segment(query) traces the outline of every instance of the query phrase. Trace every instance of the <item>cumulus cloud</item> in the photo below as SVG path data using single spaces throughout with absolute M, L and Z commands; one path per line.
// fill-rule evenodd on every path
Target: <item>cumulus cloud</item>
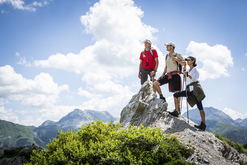
M 19 123 L 19 122 L 18 118 L 12 110 L 13 109 L 5 109 L 4 105 L 3 107 L 2 105 L 0 108 L 0 119 L 3 120 L 10 121 L 15 123 Z
M 8 65 L 5 66 L 1 67 L 0 68 L 0 98 L 6 100 L 8 99 L 20 102 L 22 105 L 27 106 L 47 106 L 52 105 L 56 103 L 60 93 L 65 90 L 68 90 L 68 85 L 64 85 L 60 86 L 54 82 L 52 77 L 49 74 L 45 73 L 41 73 L 34 78 L 33 80 L 24 78 L 21 74 L 16 73 L 12 67 Z
M 9 4 L 13 6 L 15 10 L 16 9 L 25 10 L 32 11 L 36 11 L 37 6 L 38 7 L 42 7 L 47 5 L 48 3 L 48 1 L 41 1 L 43 2 L 34 1 L 34 2 L 29 4 L 25 4 L 24 0 L 0 0 L 0 5 L 6 3 L 4 4 Z
M 227 77 L 229 74 L 227 69 L 233 66 L 233 59 L 231 55 L 231 51 L 225 46 L 221 45 L 210 46 L 206 43 L 199 43 L 192 41 L 191 41 L 187 48 L 187 52 L 196 57 L 198 61 L 202 63 L 202 67 L 199 66 L 200 75 L 200 79 L 203 81 L 207 79 L 215 79 L 220 77 L 223 76 Z
M 224 110 L 222 110 L 223 112 L 227 114 L 234 120 L 238 119 L 238 118 L 242 119 L 247 118 L 247 114 L 243 114 L 233 110 L 229 108 L 224 108 Z
M 83 107 L 85 108 L 97 110 L 109 110 L 113 115 L 118 115 L 123 107 L 129 100 L 133 94 L 129 86 L 126 85 L 126 78 L 136 75 L 136 79 L 132 82 L 139 81 L 137 77 L 139 58 L 140 53 L 143 49 L 143 40 L 147 38 L 155 41 L 154 33 L 158 31 L 158 30 L 148 25 L 144 24 L 141 20 L 144 14 L 139 7 L 136 6 L 132 0 L 121 0 L 117 1 L 113 0 L 101 0 L 94 4 L 87 13 L 80 18 L 81 22 L 85 27 L 85 32 L 92 35 L 92 37 L 95 41 L 95 43 L 81 50 L 79 54 L 70 53 L 65 55 L 60 53 L 52 55 L 47 60 L 37 60 L 32 64 L 37 67 L 61 69 L 62 70 L 73 72 L 82 76 L 82 80 L 86 85 L 78 89 L 78 95 L 87 97 L 89 100 L 83 103 Z M 159 56 L 162 57 L 162 53 L 157 49 Z M 163 60 L 160 60 L 162 65 Z

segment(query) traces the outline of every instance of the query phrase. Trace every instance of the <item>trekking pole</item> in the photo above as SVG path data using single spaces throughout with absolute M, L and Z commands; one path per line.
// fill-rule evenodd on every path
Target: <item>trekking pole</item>
M 188 104 L 187 97 L 188 99 L 187 87 L 187 83 L 185 75 L 184 74 L 185 84 L 186 97 L 186 101 L 187 113 L 187 118 L 189 124 L 189 115 Z
M 180 107 L 180 111 L 182 114 L 182 110 L 183 106 L 182 108 L 183 102 L 183 97 L 181 97 L 181 98 L 180 102 L 181 100 Z M 183 79 L 182 90 L 184 90 L 185 76 L 183 76 Z

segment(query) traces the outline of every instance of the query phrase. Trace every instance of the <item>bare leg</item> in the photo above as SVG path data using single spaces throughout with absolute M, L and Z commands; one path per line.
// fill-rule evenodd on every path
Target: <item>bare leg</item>
M 200 114 L 202 122 L 205 124 L 206 124 L 205 121 L 205 111 L 204 110 L 200 110 Z
M 175 109 L 178 113 L 179 111 L 179 100 L 180 96 L 179 98 L 174 97 Z
M 179 111 L 179 107 L 181 99 L 180 97 L 176 98 L 175 96 L 174 99 L 175 109 L 178 113 Z M 175 91 L 175 93 L 179 92 L 180 91 Z
M 154 92 L 158 92 L 159 95 L 163 94 L 162 93 L 160 86 L 160 83 L 157 81 L 155 81 L 153 85 Z

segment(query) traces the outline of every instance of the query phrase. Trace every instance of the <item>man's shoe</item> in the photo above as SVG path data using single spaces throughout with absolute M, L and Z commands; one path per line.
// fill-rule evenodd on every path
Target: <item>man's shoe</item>
M 195 127 L 203 131 L 207 130 L 206 129 L 206 126 L 202 121 L 200 125 L 194 125 Z
M 170 115 L 177 117 L 179 116 L 179 114 L 176 110 L 172 112 L 169 112 Z
M 165 103 L 166 101 L 165 97 L 160 97 L 160 99 L 162 99 Z
M 181 115 L 181 112 L 180 107 L 179 105 L 178 114 Z M 175 108 L 173 112 L 177 111 L 176 110 Z

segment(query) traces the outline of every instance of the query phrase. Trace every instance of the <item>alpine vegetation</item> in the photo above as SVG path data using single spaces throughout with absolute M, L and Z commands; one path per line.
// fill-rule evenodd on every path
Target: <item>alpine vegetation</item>
M 49 144 L 47 145 L 48 149 L 40 151 L 34 151 L 31 157 L 31 161 L 26 165 L 37 164 L 51 164 L 55 165 L 64 164 L 101 164 L 105 165 L 122 164 L 142 164 L 146 165 L 151 164 L 157 165 L 164 164 L 192 164 L 185 161 L 193 152 L 193 149 L 187 147 L 180 143 L 176 137 L 163 133 L 160 129 L 141 126 L 139 127 L 131 126 L 127 129 L 122 129 L 120 123 L 116 124 L 116 125 L 111 122 L 107 123 L 104 123 L 100 121 L 92 122 L 87 125 L 82 127 L 79 131 L 75 132 L 71 131 L 64 132 L 60 131 L 58 136 Z

